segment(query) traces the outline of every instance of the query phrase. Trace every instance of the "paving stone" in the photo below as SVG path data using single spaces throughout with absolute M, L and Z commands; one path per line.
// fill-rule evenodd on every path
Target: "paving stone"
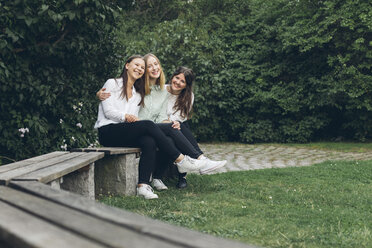
M 200 145 L 205 155 L 214 160 L 228 160 L 227 165 L 223 168 L 219 169 L 215 173 L 231 171 L 249 170 L 271 168 L 279 168 L 299 166 L 306 166 L 330 160 L 368 160 L 372 159 L 372 152 L 358 153 L 347 152 L 347 153 L 302 148 L 286 147 L 279 147 L 271 145 L 256 145 L 234 144 L 230 144 L 202 144 Z

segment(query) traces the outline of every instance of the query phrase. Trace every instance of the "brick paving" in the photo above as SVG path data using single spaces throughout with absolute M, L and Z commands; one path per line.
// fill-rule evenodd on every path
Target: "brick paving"
M 200 146 L 205 155 L 214 160 L 228 160 L 226 166 L 216 171 L 215 173 L 234 171 L 249 170 L 271 168 L 279 168 L 299 166 L 307 166 L 329 160 L 372 160 L 372 151 L 360 153 L 352 152 L 343 152 L 319 150 L 314 149 L 289 147 L 268 145 L 257 145 L 226 143 L 222 143 L 220 144 L 200 144 Z

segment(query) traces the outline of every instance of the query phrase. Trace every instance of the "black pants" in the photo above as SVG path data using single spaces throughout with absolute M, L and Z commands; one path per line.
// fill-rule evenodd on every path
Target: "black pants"
M 190 156 L 194 158 L 198 158 L 203 153 L 198 145 L 198 144 L 191 131 L 187 122 L 182 122 L 180 131 L 172 128 L 174 130 L 168 130 L 168 127 L 162 126 L 165 124 L 157 124 L 165 133 L 168 137 L 172 138 L 170 140 L 171 143 L 173 141 L 176 146 L 185 154 Z M 153 175 L 153 178 L 160 179 L 162 178 L 167 168 L 172 165 L 173 161 L 163 151 L 159 151 L 156 157 L 157 161 L 156 162 L 156 169 Z M 186 176 L 186 173 L 179 173 L 179 177 L 182 177 Z M 182 149 L 180 146 L 183 146 L 183 151 Z M 187 143 L 185 140 L 186 137 Z
M 144 183 L 149 184 L 150 176 L 154 172 L 156 164 L 156 148 L 158 147 L 160 151 L 164 152 L 173 163 L 181 153 L 172 142 L 171 143 L 162 130 L 154 122 L 146 120 L 130 123 L 125 123 L 111 124 L 98 128 L 99 138 L 99 142 L 104 146 L 123 147 L 121 146 L 134 147 L 141 147 L 141 155 L 139 165 L 139 184 Z
M 176 129 L 172 127 L 172 123 L 157 123 L 156 125 L 163 131 L 165 135 L 170 137 L 173 139 L 174 143 L 179 150 L 184 154 L 196 159 L 197 158 L 202 154 L 203 154 L 200 150 L 200 148 L 196 149 L 195 149 L 195 143 L 196 145 L 197 147 L 197 143 L 196 141 L 193 137 L 191 132 L 188 128 L 188 135 L 186 136 L 182 130 L 182 123 L 181 126 L 181 130 Z M 191 136 L 193 140 L 194 144 L 192 144 L 187 136 Z M 185 126 L 183 129 L 187 129 Z
M 195 149 L 199 154 L 199 156 L 203 154 L 203 153 L 200 148 L 196 140 L 191 131 L 190 127 L 188 123 L 188 121 L 184 121 L 186 122 L 181 123 L 181 131 L 183 134 L 187 139 L 193 146 Z

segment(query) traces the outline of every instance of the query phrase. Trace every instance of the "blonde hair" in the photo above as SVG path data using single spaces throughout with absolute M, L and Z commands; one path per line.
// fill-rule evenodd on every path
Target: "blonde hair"
M 160 86 L 161 89 L 164 89 L 165 82 L 165 78 L 163 70 L 161 64 L 159 60 L 154 54 L 150 53 L 148 53 L 143 57 L 145 61 L 146 66 L 145 81 L 145 95 L 146 95 L 150 94 L 151 90 L 150 85 L 150 77 L 148 72 L 147 74 L 147 62 L 150 57 L 151 57 L 155 58 L 159 65 L 160 70 L 160 74 L 159 78 L 156 79 L 156 83 L 155 84 Z

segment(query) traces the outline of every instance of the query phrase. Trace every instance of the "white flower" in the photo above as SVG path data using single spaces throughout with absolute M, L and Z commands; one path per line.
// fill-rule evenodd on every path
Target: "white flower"
M 61 125 L 63 122 L 63 120 L 61 119 L 59 121 Z
M 26 128 L 21 128 L 17 130 L 21 133 L 20 136 L 20 137 L 24 137 L 24 134 L 29 132 L 29 130 L 26 126 Z
M 269 199 L 272 199 L 272 196 L 269 196 Z
M 77 123 L 76 126 L 80 128 L 82 128 L 82 124 L 81 123 Z
M 243 209 L 247 208 L 247 206 L 242 206 Z
M 71 138 L 74 142 L 76 140 L 74 136 L 71 137 Z
M 82 107 L 83 105 L 82 101 L 81 103 L 80 101 L 78 105 Z
M 60 146 L 60 148 L 65 150 L 66 152 L 67 148 L 67 144 L 63 144 L 65 145 Z
M 73 105 L 73 109 L 76 110 L 77 108 L 77 106 L 75 105 Z

